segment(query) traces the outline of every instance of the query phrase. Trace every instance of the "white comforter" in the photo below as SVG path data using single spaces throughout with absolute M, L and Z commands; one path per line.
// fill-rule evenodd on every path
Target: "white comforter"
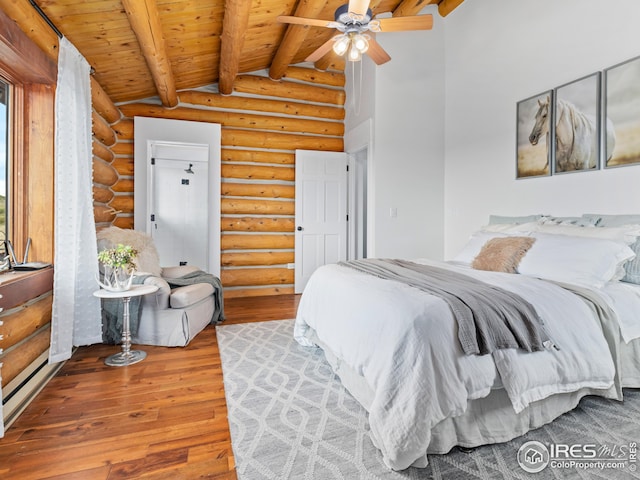
M 373 392 L 373 399 L 368 408 L 372 439 L 390 468 L 400 470 L 412 466 L 427 466 L 426 454 L 432 427 L 444 419 L 462 414 L 469 400 L 484 397 L 500 385 L 505 388 L 517 413 L 530 403 L 556 393 L 588 388 L 601 390 L 603 396 L 614 397 L 614 364 L 598 320 L 582 300 L 575 295 L 553 284 L 525 276 L 479 271 L 451 264 L 422 261 L 438 266 L 453 269 L 519 294 L 535 306 L 551 338 L 559 348 L 542 352 L 526 353 L 510 349 L 483 356 L 465 356 L 457 341 L 457 328 L 448 305 L 441 299 L 400 283 L 384 280 L 335 265 L 327 265 L 317 270 L 308 283 L 299 305 L 294 334 L 297 341 L 306 346 L 313 345 L 305 335 L 311 327 L 317 336 L 335 355 L 363 377 Z

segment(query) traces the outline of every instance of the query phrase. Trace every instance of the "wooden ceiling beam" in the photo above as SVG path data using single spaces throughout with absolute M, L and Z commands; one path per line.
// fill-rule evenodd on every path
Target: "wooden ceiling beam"
M 31 5 L 28 0 L 21 0 L 17 1 L 7 0 L 0 0 L 0 7 L 8 17 L 15 21 L 25 34 L 37 45 L 52 59 L 57 63 L 58 55 L 58 37 Z
M 403 0 L 393 12 L 393 17 L 417 15 L 423 8 L 429 5 L 437 4 L 439 13 L 442 17 L 446 16 L 458 7 L 465 0 Z
M 393 17 L 410 16 L 416 15 L 424 8 L 429 5 L 437 4 L 442 0 L 403 0 L 393 12 Z
M 382 2 L 382 0 L 371 0 L 369 6 L 370 9 L 372 10 L 374 18 L 377 14 L 384 13 L 377 10 L 379 10 L 379 7 Z
M 305 40 L 309 30 L 310 26 L 297 25 L 289 24 L 269 69 L 269 75 L 271 79 L 278 80 L 282 78 L 293 59 Z M 294 15 L 298 17 L 316 18 L 321 12 L 326 4 L 326 0 L 300 0 L 297 7 Z
M 325 71 L 329 69 L 345 72 L 346 61 L 344 56 L 339 56 L 332 51 L 329 52 L 329 53 L 319 60 L 314 64 L 314 68 L 315 68 L 321 71 Z
M 139 43 L 144 57 L 151 73 L 158 94 L 163 104 L 168 107 L 175 107 L 178 103 L 175 81 L 168 55 L 157 5 L 154 0 L 121 0 L 130 23 Z
M 441 0 L 438 6 L 438 10 L 441 16 L 444 17 L 446 16 L 454 10 L 461 4 L 462 4 L 464 0 Z
M 233 83 L 238 73 L 241 53 L 244 43 L 244 39 L 248 25 L 252 2 L 245 0 L 226 0 L 221 38 L 219 72 L 219 93 L 226 95 L 232 94 L 233 88 Z
M 57 64 L 58 58 L 58 37 L 44 20 L 34 9 L 27 0 L 14 1 L 8 0 L 0 0 L 0 9 L 20 27 L 23 32 L 50 58 Z M 101 85 L 91 76 L 92 102 L 93 106 L 100 115 L 111 123 L 117 121 L 120 117 L 119 111 Z

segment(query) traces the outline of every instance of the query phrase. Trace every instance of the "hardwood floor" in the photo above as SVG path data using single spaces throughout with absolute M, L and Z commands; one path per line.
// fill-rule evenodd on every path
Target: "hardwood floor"
M 104 358 L 118 350 L 120 346 L 98 345 L 79 348 L 0 440 L 0 478 L 25 480 L 29 479 L 102 480 L 143 478 L 148 479 L 195 479 L 199 478 L 236 479 L 228 425 L 220 359 L 214 326 L 208 326 L 185 348 L 173 348 L 144 346 L 138 347 L 147 352 L 147 358 L 140 363 L 126 367 L 109 367 L 104 365 Z M 299 300 L 298 294 L 278 296 L 228 299 L 225 303 L 226 323 L 236 323 L 294 318 Z

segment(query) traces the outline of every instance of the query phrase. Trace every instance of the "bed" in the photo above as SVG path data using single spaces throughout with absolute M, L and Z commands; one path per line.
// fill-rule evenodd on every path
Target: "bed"
M 414 264 L 461 274 L 517 295 L 535 308 L 551 341 L 540 351 L 530 352 L 514 348 L 500 348 L 487 355 L 465 355 L 458 337 L 458 325 L 449 304 L 438 296 L 411 285 L 365 273 L 345 264 L 327 265 L 318 269 L 308 282 L 299 305 L 293 336 L 301 345 L 321 347 L 341 382 L 368 411 L 372 440 L 390 469 L 427 466 L 429 453 L 445 453 L 455 446 L 471 447 L 507 441 L 543 425 L 575 407 L 584 395 L 596 395 L 622 401 L 624 387 L 640 388 L 640 285 L 620 280 L 634 274 L 636 244 L 640 229 L 635 225 L 604 227 L 560 224 L 537 220 L 520 224 L 500 224 L 477 232 L 453 262 L 414 260 Z M 531 246 L 517 260 L 517 274 L 472 267 L 494 239 L 535 238 Z

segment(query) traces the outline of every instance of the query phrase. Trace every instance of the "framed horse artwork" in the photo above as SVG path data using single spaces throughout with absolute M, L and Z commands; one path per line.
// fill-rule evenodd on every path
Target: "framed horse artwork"
M 516 179 L 534 177 L 549 176 L 551 172 L 552 147 L 551 143 L 553 98 L 553 91 L 549 90 L 521 101 L 517 103 Z
M 604 161 L 605 168 L 640 164 L 640 56 L 619 64 L 605 70 L 604 77 L 605 122 L 611 123 L 613 132 L 605 136 L 605 142 L 607 155 Z
M 552 174 L 596 170 L 600 168 L 601 149 L 600 126 L 600 99 L 601 73 L 597 72 L 590 75 L 571 82 L 556 88 L 554 98 L 554 152 L 552 166 Z M 612 126 L 608 126 L 608 131 L 613 132 Z

